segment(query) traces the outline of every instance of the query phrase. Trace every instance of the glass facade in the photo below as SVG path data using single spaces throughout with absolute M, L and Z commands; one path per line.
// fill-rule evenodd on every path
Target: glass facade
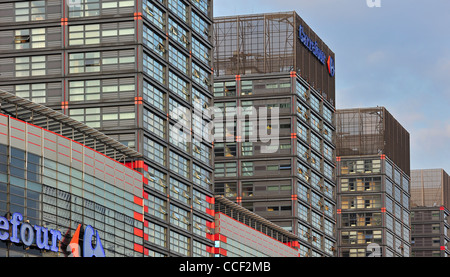
M 200 113 L 208 107 L 212 107 L 212 36 L 213 0 L 81 0 L 76 2 L 47 0 L 43 1 L 3 1 L 0 5 L 5 17 L 0 20 L 1 36 L 11 37 L 11 43 L 0 42 L 0 48 L 7 51 L 0 54 L 0 87 L 30 100 L 39 102 L 92 127 L 144 155 L 142 163 L 133 163 L 134 169 L 146 175 L 145 193 L 168 203 L 168 192 L 172 192 L 170 205 L 164 208 L 168 215 L 176 214 L 180 216 L 181 221 L 169 216 L 163 221 L 154 217 L 154 212 L 145 213 L 145 221 L 163 227 L 166 243 L 163 247 L 150 238 L 144 242 L 145 246 L 140 248 L 142 254 L 152 256 L 212 255 L 206 246 L 213 247 L 214 242 L 195 228 L 194 219 L 199 218 L 213 223 L 212 208 L 193 209 L 197 202 L 206 203 L 212 199 L 213 167 L 212 141 L 204 139 L 211 118 Z M 10 22 L 40 22 L 39 28 L 20 28 L 10 26 Z M 172 132 L 177 123 L 183 124 L 187 132 Z M 174 237 L 184 240 L 184 245 L 171 246 Z M 172 190 L 180 190 L 178 195 Z M 195 110 L 201 112 L 194 115 Z
M 409 257 L 411 253 L 410 192 L 410 181 L 408 176 L 390 160 L 386 157 L 386 155 L 361 157 L 359 159 L 340 157 L 338 164 L 338 185 L 339 189 L 338 196 L 338 238 L 341 257 L 360 257 L 375 256 L 392 257 L 396 256 Z
M 235 112 L 238 119 L 234 121 L 234 125 L 226 122 L 215 122 L 215 164 L 216 194 L 226 196 L 239 202 L 250 210 L 280 225 L 287 230 L 299 234 L 300 242 L 305 244 L 303 253 L 308 256 L 334 256 L 336 247 L 335 230 L 326 225 L 336 220 L 335 183 L 335 147 L 333 139 L 334 125 L 334 107 L 328 102 L 323 100 L 315 90 L 304 80 L 295 74 L 289 77 L 283 76 L 260 79 L 253 77 L 239 76 L 235 81 L 218 79 L 214 87 L 215 107 L 221 112 L 224 119 Z M 258 115 L 260 108 L 272 109 L 279 108 L 279 122 L 272 125 L 266 123 L 268 131 L 278 127 L 279 134 L 277 143 L 271 146 L 263 141 L 260 125 L 252 126 L 250 118 Z M 240 99 L 236 100 L 234 95 L 240 95 Z M 257 201 L 264 196 L 266 201 Z M 262 124 L 260 117 L 257 124 Z M 309 235 L 303 238 L 302 233 Z M 234 91 L 230 96 L 230 89 Z M 272 150 L 267 154 L 267 149 Z M 238 125 L 240 119 L 242 124 Z
M 106 257 L 137 257 L 143 255 L 135 250 L 143 246 L 143 236 L 137 236 L 135 230 L 144 228 L 142 218 L 142 182 L 143 178 L 141 174 L 86 147 L 68 139 L 45 130 L 2 115 L 0 118 L 2 125 L 0 144 L 0 215 L 8 219 L 15 213 L 23 214 L 23 222 L 59 231 L 63 234 L 57 253 L 39 249 L 34 240 L 30 247 L 7 240 L 0 242 L 0 255 L 9 257 L 26 256 L 68 256 L 72 254 L 68 246 L 78 226 L 92 226 L 99 234 Z M 70 154 L 71 150 L 78 154 Z

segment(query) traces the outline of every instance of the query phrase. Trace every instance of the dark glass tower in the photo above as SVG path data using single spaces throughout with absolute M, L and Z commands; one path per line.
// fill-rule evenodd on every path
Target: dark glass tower
M 146 240 L 143 252 L 151 256 L 211 256 L 214 244 L 211 235 L 213 224 L 213 164 L 212 143 L 201 136 L 210 119 L 193 111 L 212 106 L 212 0 L 39 0 L 35 1 L 1 1 L 0 6 L 0 74 L 0 88 L 20 96 L 53 108 L 102 132 L 143 154 L 143 160 L 129 165 L 145 174 L 147 183 L 144 194 L 145 218 L 145 228 L 143 236 Z M 170 132 L 172 126 L 182 124 L 187 131 L 175 136 Z

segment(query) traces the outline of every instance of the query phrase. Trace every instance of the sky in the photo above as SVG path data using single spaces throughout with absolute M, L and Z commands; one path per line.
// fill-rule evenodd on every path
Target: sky
M 325 43 L 332 49 L 336 56 L 336 109 L 384 106 L 410 134 L 411 152 L 411 169 L 421 169 L 442 168 L 450 175 L 450 29 L 450 0 L 444 0 L 255 0 L 214 0 L 214 16 L 220 16 L 291 11 L 296 11 Z M 368 2 L 379 2 L 381 6 L 369 7 Z

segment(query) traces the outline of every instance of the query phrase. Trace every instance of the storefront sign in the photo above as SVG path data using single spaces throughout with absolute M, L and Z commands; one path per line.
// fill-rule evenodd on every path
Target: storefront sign
M 39 226 L 35 225 L 33 226 L 28 223 L 22 223 L 23 218 L 22 214 L 18 213 L 14 213 L 9 221 L 4 217 L 0 217 L 0 240 L 4 241 L 9 240 L 14 243 L 18 244 L 22 242 L 25 246 L 31 246 L 35 242 L 39 249 L 48 250 L 55 252 L 58 252 L 58 241 L 60 241 L 62 237 L 61 232 L 52 229 L 48 230 L 49 229 Z M 49 243 L 49 232 L 51 236 L 51 246 Z M 11 229 L 11 235 L 9 234 Z
M 83 257 L 105 257 L 105 253 L 102 245 L 98 231 L 95 231 L 96 241 L 96 245 L 93 249 L 92 242 L 92 238 L 94 235 L 94 230 L 91 226 L 87 226 L 84 231 L 83 246 Z M 81 257 L 79 239 L 81 224 L 80 224 L 77 229 L 70 243 L 67 247 L 67 251 L 70 253 L 70 257 Z
M 47 250 L 55 252 L 59 252 L 59 242 L 62 238 L 61 232 L 56 230 L 50 229 L 35 225 L 33 226 L 26 222 L 22 222 L 23 218 L 22 214 L 18 213 L 14 213 L 9 221 L 6 217 L 0 217 L 0 241 L 10 241 L 17 244 L 22 244 L 29 247 L 35 243 L 38 248 L 43 250 Z M 105 257 L 105 253 L 102 245 L 98 231 L 95 231 L 91 226 L 87 226 L 84 231 L 83 244 L 83 257 Z M 67 249 L 71 254 L 72 257 L 81 257 L 80 251 L 79 238 L 81 225 L 80 223 Z M 92 245 L 92 239 L 95 234 L 96 238 L 96 244 L 95 249 Z

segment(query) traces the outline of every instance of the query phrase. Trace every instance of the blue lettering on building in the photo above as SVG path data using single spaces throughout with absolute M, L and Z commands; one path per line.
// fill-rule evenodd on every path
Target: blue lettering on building
M 317 41 L 313 41 L 304 31 L 304 29 L 302 25 L 300 25 L 299 30 L 299 37 L 301 42 L 312 52 L 323 65 L 325 65 L 326 61 L 326 56 L 324 52 L 319 48 Z
M 86 257 L 94 257 L 92 256 L 99 257 L 105 257 L 105 253 L 103 247 L 101 243 L 100 237 L 97 230 L 96 232 L 95 230 L 96 240 L 96 246 L 94 249 L 92 246 L 92 238 L 94 235 L 94 230 L 91 226 L 87 226 L 85 230 L 83 245 L 83 256 Z
M 49 250 L 55 252 L 59 252 L 59 247 L 58 242 L 62 239 L 62 235 L 60 231 L 50 229 L 35 225 L 33 226 L 26 222 L 22 222 L 23 218 L 22 214 L 18 213 L 14 213 L 9 221 L 4 217 L 0 217 L 0 241 L 10 241 L 17 244 L 21 243 L 26 246 L 30 247 L 35 243 L 38 248 L 44 250 Z M 83 257 L 105 257 L 105 252 L 102 245 L 98 231 L 95 231 L 91 226 L 87 226 L 84 233 L 83 244 Z M 93 249 L 92 243 L 92 239 L 95 234 L 96 238 L 96 245 Z M 78 235 L 75 242 L 78 246 Z
M 9 239 L 11 242 L 19 244 L 21 242 L 26 246 L 31 246 L 35 241 L 38 248 L 41 249 L 49 250 L 57 253 L 59 249 L 58 245 L 58 241 L 61 240 L 62 236 L 61 232 L 54 230 L 49 230 L 40 226 L 35 225 L 33 226 L 27 223 L 22 223 L 23 218 L 22 214 L 18 213 L 14 213 L 9 221 L 4 217 L 0 217 L 0 240 L 5 241 Z M 51 235 L 51 245 L 49 245 L 49 231 Z
M 313 53 L 313 54 L 323 65 L 327 64 L 328 70 L 329 73 L 331 77 L 334 77 L 335 73 L 335 68 L 334 59 L 330 56 L 326 57 L 325 53 L 319 48 L 318 43 L 317 41 L 314 41 L 306 34 L 302 25 L 300 25 L 299 28 L 299 39 L 308 50 Z
M 335 75 L 335 64 L 334 60 L 330 55 L 327 62 L 328 71 L 331 77 L 334 77 Z

